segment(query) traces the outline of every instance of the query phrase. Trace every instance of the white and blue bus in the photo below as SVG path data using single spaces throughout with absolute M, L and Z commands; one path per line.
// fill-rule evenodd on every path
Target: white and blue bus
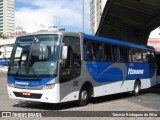
M 73 101 L 77 100 L 79 105 L 86 105 L 90 97 L 96 97 L 125 92 L 133 92 L 134 95 L 138 95 L 140 90 L 143 89 L 148 88 L 156 84 L 156 67 L 155 50 L 151 47 L 144 46 L 116 40 L 105 38 L 88 35 L 83 33 L 65 32 L 47 32 L 45 33 L 38 33 L 30 34 L 18 37 L 16 41 L 12 53 L 8 73 L 8 94 L 10 98 L 15 99 L 20 99 L 24 100 L 44 102 L 49 103 L 60 103 L 69 101 Z M 19 58 L 15 57 L 16 52 L 21 51 Z

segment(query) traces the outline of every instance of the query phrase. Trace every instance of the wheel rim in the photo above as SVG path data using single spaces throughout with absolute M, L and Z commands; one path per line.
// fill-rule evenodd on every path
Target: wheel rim
M 87 100 L 88 96 L 87 91 L 85 90 L 84 91 L 83 90 L 81 94 L 81 98 L 83 101 Z
M 135 88 L 135 93 L 138 93 L 139 91 L 139 86 L 137 84 Z

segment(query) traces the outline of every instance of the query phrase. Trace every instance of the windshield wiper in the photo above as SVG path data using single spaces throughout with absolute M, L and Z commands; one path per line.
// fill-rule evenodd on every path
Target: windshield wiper
M 34 40 L 37 41 L 37 39 L 34 35 L 33 42 L 32 40 L 30 51 L 28 57 L 26 68 L 27 72 L 26 70 L 27 74 L 29 71 L 30 60 L 33 47 Z
M 33 43 L 34 39 L 31 44 L 31 48 L 29 53 L 27 62 L 25 68 L 26 66 L 26 71 L 28 74 L 29 70 L 29 67 L 31 55 L 32 50 L 33 46 Z
M 30 67 L 30 61 L 33 47 L 34 40 L 38 39 L 34 37 L 32 42 L 31 45 L 31 46 L 28 58 L 26 66 L 26 73 L 29 73 L 29 68 L 31 68 L 32 71 L 34 75 L 38 78 L 39 78 L 39 77 L 35 71 L 32 67 Z
M 37 78 L 39 78 L 39 76 L 32 67 L 30 67 L 33 73 L 36 77 Z

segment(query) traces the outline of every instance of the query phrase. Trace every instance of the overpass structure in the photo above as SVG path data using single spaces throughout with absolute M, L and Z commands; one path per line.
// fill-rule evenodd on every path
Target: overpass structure
M 98 29 L 96 35 L 99 36 L 115 39 L 117 39 L 123 41 L 131 42 L 139 44 L 147 45 L 148 38 L 150 34 L 150 32 L 159 26 L 160 26 L 160 0 L 108 0 L 104 9 Z

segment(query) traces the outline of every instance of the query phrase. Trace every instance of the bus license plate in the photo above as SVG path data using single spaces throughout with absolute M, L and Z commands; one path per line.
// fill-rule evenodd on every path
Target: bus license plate
M 31 95 L 30 92 L 22 92 L 22 94 L 26 96 L 30 96 Z

